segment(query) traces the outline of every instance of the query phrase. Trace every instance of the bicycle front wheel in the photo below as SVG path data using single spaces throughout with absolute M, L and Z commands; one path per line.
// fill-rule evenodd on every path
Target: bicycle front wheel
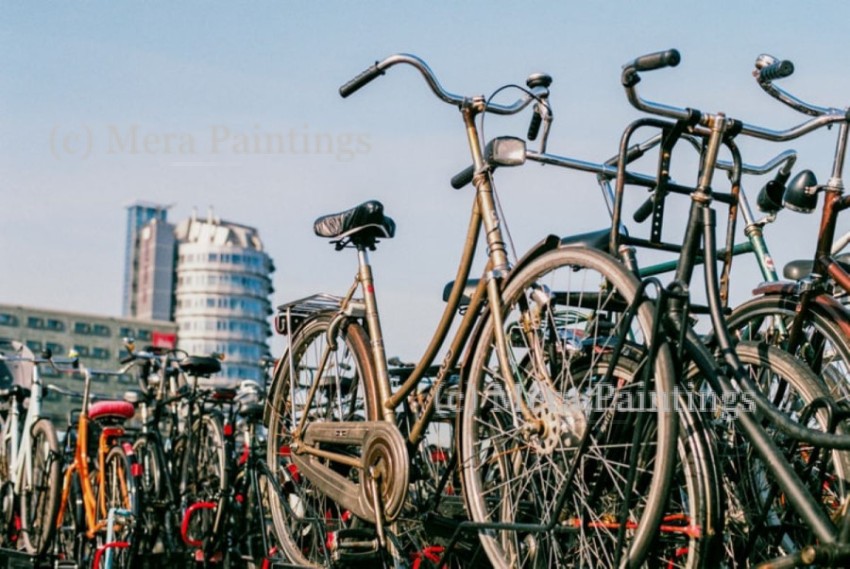
M 33 425 L 31 433 L 31 478 L 20 496 L 21 524 L 21 533 L 24 550 L 31 554 L 42 555 L 49 548 L 54 533 L 56 516 L 58 512 L 61 488 L 60 457 L 58 439 L 53 425 L 48 419 L 40 419 Z
M 503 294 L 502 320 L 487 319 L 473 356 L 465 393 L 460 436 L 464 494 L 473 521 L 493 525 L 478 534 L 494 567 L 638 566 L 647 554 L 665 512 L 677 447 L 677 418 L 672 405 L 674 378 L 672 357 L 666 344 L 659 344 L 655 360 L 649 362 L 654 319 L 649 302 L 643 302 L 633 320 L 624 319 L 625 310 L 636 298 L 638 282 L 619 262 L 601 252 L 565 247 L 540 256 L 509 282 Z M 625 338 L 621 354 L 633 362 L 634 370 L 617 367 L 617 361 L 601 364 L 615 356 L 617 338 Z M 498 327 L 502 327 L 506 353 L 499 357 Z

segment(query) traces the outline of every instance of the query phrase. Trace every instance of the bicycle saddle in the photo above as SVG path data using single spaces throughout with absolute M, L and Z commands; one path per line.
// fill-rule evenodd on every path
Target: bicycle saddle
M 218 372 L 221 370 L 220 360 L 214 357 L 202 356 L 188 356 L 179 362 L 180 368 L 186 373 L 191 376 L 208 376 Z
M 104 424 L 119 424 L 131 418 L 135 415 L 135 408 L 131 403 L 124 401 L 119 401 L 110 400 L 106 401 L 100 401 L 91 405 L 88 410 L 88 419 Z
M 610 228 L 604 229 L 561 238 L 561 246 L 577 246 L 594 249 L 607 252 L 609 244 L 611 232 Z
M 239 405 L 239 414 L 249 421 L 249 422 L 259 420 L 262 418 L 264 411 L 264 404 L 257 402 L 250 402 Z
M 372 240 L 379 238 L 393 238 L 395 231 L 395 222 L 390 218 L 384 215 L 383 205 L 375 200 L 370 200 L 348 210 L 338 213 L 326 215 L 319 218 L 314 222 L 314 231 L 317 236 L 334 239 L 338 241 L 350 237 L 355 243 L 357 239 Z
M 19 402 L 29 398 L 31 394 L 31 390 L 22 386 L 13 383 L 9 388 L 0 389 L 0 399 L 16 398 Z
M 783 274 L 785 278 L 796 281 L 808 275 L 812 272 L 814 264 L 812 260 L 796 260 L 786 264 L 783 269 Z M 836 257 L 834 258 L 844 270 L 850 272 L 850 252 Z

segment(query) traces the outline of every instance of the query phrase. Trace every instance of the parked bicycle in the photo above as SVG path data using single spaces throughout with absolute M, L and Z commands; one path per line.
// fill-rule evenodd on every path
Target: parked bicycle
M 498 105 L 480 97 L 462 97 L 445 91 L 425 63 L 412 55 L 397 55 L 380 62 L 340 89 L 347 96 L 398 63 L 414 66 L 438 98 L 461 109 L 475 170 L 475 199 L 465 248 L 444 315 L 431 343 L 409 378 L 393 392 L 389 381 L 373 277 L 367 251 L 394 235 L 394 224 L 377 201 L 317 220 L 314 230 L 340 248 L 355 247 L 359 266 L 356 279 L 345 296 L 318 295 L 279 307 L 278 330 L 290 336 L 290 346 L 278 368 L 272 388 L 268 453 L 271 468 L 285 493 L 271 499 L 275 531 L 285 552 L 296 563 L 319 567 L 352 556 L 392 557 L 399 563 L 418 553 L 396 539 L 411 529 L 397 527 L 408 504 L 409 481 L 420 477 L 409 457 L 422 444 L 441 389 L 457 366 L 469 378 L 458 422 L 460 448 L 454 449 L 464 481 L 464 498 L 473 521 L 448 520 L 456 537 L 476 532 L 491 562 L 498 566 L 562 566 L 576 561 L 609 565 L 613 554 L 638 565 L 647 555 L 669 506 L 666 501 L 676 453 L 677 417 L 670 404 L 674 375 L 669 348 L 653 343 L 654 318 L 649 304 L 635 302 L 640 284 L 619 262 L 601 252 L 560 245 L 560 239 L 547 239 L 513 264 L 508 259 L 504 222 L 495 205 L 493 188 L 474 118 L 483 113 L 514 114 L 534 102 L 538 111 L 548 92 L 547 76 L 530 77 L 529 92 L 512 105 Z M 487 269 L 479 280 L 428 396 L 406 438 L 400 432 L 396 410 L 416 389 L 444 341 L 460 303 L 482 225 L 488 253 Z M 582 297 L 592 304 L 592 314 L 580 322 L 587 334 L 566 344 L 553 341 L 564 337 L 560 313 L 567 299 Z M 619 413 L 614 402 L 618 393 L 637 392 L 663 403 L 649 413 Z M 620 347 L 631 367 L 608 365 L 610 335 L 619 329 L 629 336 L 629 347 Z M 577 408 L 604 392 L 614 396 L 602 401 L 597 420 L 584 422 Z M 625 516 L 628 535 L 622 537 L 610 518 Z M 594 499 L 572 490 L 583 485 L 597 489 Z M 595 461 L 614 447 L 620 455 L 615 460 Z M 570 468 L 579 458 L 594 464 L 584 469 Z M 628 504 L 622 495 L 638 495 L 645 498 Z M 442 564 L 456 545 L 449 543 Z M 624 308 L 635 306 L 626 319 Z
M 102 569 L 133 567 L 139 564 L 138 522 L 142 506 L 138 483 L 139 470 L 132 449 L 132 441 L 125 430 L 124 423 L 136 414 L 133 405 L 125 401 L 107 400 L 92 402 L 91 385 L 93 375 L 121 376 L 129 370 L 132 363 L 117 371 L 92 370 L 80 365 L 84 383 L 81 408 L 70 413 L 68 429 L 65 439 L 65 462 L 59 511 L 56 517 L 57 537 L 56 552 L 59 559 L 75 561 L 79 567 Z M 73 392 L 64 392 L 71 397 L 80 395 Z
M 49 350 L 37 357 L 21 343 L 14 342 L 9 345 L 10 351 L 0 346 L 0 361 L 14 368 L 14 382 L 0 390 L 0 401 L 8 408 L 0 437 L 0 520 L 3 530 L 0 534 L 0 544 L 15 547 L 36 556 L 43 556 L 50 548 L 55 527 L 54 521 L 58 509 L 61 471 L 61 456 L 56 431 L 51 421 L 42 415 L 41 404 L 45 390 L 38 365 L 76 364 L 76 360 L 54 360 Z

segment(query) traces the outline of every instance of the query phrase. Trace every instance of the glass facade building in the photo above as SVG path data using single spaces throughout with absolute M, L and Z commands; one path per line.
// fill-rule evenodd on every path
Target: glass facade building
M 273 263 L 265 251 L 256 229 L 234 223 L 219 220 L 211 215 L 203 221 L 194 217 L 179 224 L 175 232 L 177 243 L 177 254 L 174 296 L 174 319 L 178 328 L 178 347 L 192 354 L 208 354 L 215 352 L 225 355 L 220 380 L 227 383 L 248 379 L 264 382 L 264 374 L 258 360 L 269 353 L 267 342 L 271 332 L 268 318 L 271 313 L 269 297 L 272 291 L 270 275 L 274 270 Z

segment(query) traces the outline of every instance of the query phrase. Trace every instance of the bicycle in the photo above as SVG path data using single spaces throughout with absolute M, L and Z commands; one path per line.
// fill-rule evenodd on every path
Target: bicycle
M 561 245 L 559 237 L 546 239 L 511 266 L 486 161 L 474 119 L 481 113 L 514 114 L 535 101 L 534 130 L 543 122 L 549 78 L 541 75 L 529 77 L 529 92 L 512 105 L 498 105 L 479 97 L 462 97 L 445 91 L 423 60 L 402 53 L 379 62 L 341 88 L 341 95 L 348 96 L 398 63 L 414 66 L 438 98 L 461 109 L 475 169 L 475 200 L 464 250 L 443 317 L 426 352 L 405 382 L 393 391 L 390 384 L 368 251 L 394 234 L 394 225 L 378 202 L 367 202 L 356 208 L 317 220 L 314 231 L 342 249 L 349 245 L 358 251 L 358 274 L 345 296 L 317 295 L 278 307 L 277 330 L 290 336 L 290 346 L 277 368 L 270 397 L 268 455 L 272 472 L 282 491 L 270 495 L 275 533 L 290 561 L 308 566 L 327 565 L 345 558 L 374 558 L 401 563 L 418 554 L 396 538 L 412 531 L 402 512 L 435 518 L 433 498 L 424 512 L 408 500 L 409 481 L 419 476 L 409 456 L 417 454 L 441 391 L 452 369 L 461 368 L 464 382 L 480 380 L 483 356 L 494 345 L 500 374 L 490 385 L 501 388 L 506 405 L 471 405 L 469 391 L 457 425 L 461 446 L 453 450 L 463 479 L 465 500 L 473 521 L 444 520 L 454 537 L 446 546 L 442 564 L 465 531 L 476 533 L 494 566 L 567 564 L 582 546 L 602 564 L 609 560 L 618 531 L 603 523 L 587 522 L 577 513 L 576 538 L 567 549 L 555 530 L 560 512 L 548 501 L 551 487 L 567 477 L 561 461 L 569 449 L 557 449 L 557 439 L 575 417 L 562 401 L 579 405 L 605 387 L 613 394 L 635 391 L 665 403 L 645 414 L 618 413 L 612 401 L 600 413 L 618 420 L 587 425 L 582 432 L 622 450 L 630 442 L 624 464 L 613 464 L 601 475 L 609 485 L 605 509 L 627 517 L 630 531 L 616 552 L 636 565 L 646 557 L 667 509 L 666 497 L 675 456 L 678 418 L 669 401 L 673 383 L 672 357 L 666 344 L 652 342 L 655 321 L 648 303 L 634 304 L 640 284 L 621 264 L 604 253 Z M 406 437 L 401 434 L 396 410 L 416 389 L 446 338 L 461 301 L 482 225 L 488 249 L 488 266 L 476 287 L 431 388 Z M 562 355 L 546 352 L 559 328 L 556 318 L 566 300 L 558 283 L 580 281 L 584 274 L 586 290 L 571 289 L 591 302 L 594 315 L 582 321 L 587 336 Z M 506 436 L 523 434 L 524 440 L 509 451 L 517 464 L 537 462 L 529 470 L 492 467 L 483 456 L 500 463 L 497 437 L 477 429 L 493 420 L 517 424 Z M 629 345 L 616 347 L 635 367 L 624 370 L 601 362 L 612 354 L 607 339 L 612 331 L 628 332 Z M 647 498 L 627 506 L 616 497 L 629 476 Z M 571 354 L 581 361 L 583 376 L 559 377 L 564 357 Z M 503 475 L 503 495 L 480 493 L 481 484 Z M 492 502 L 508 505 L 494 517 L 487 510 Z M 505 323 L 514 323 L 517 337 L 501 332 Z
M 191 356 L 182 351 L 151 348 L 138 352 L 131 341 L 127 346 L 129 354 L 121 362 L 140 364 L 139 380 L 141 392 L 133 397 L 133 402 L 140 411 L 142 428 L 136 436 L 133 448 L 137 462 L 142 465 L 139 483 L 144 499 L 139 526 L 139 552 L 208 561 L 220 552 L 203 546 L 199 555 L 196 540 L 186 538 L 189 532 L 207 531 L 212 523 L 208 514 L 226 499 L 229 484 L 227 435 L 228 428 L 219 412 L 208 408 L 211 404 L 218 406 L 229 402 L 235 392 L 225 388 L 207 390 L 198 386 L 198 379 L 220 372 L 220 361 L 217 357 Z M 193 378 L 190 384 L 185 381 L 186 376 Z
M 710 390 L 722 398 L 746 395 L 759 413 L 755 416 L 739 403 L 734 423 L 735 432 L 746 445 L 747 452 L 768 467 L 766 475 L 770 488 L 756 497 L 755 507 L 764 523 L 772 510 L 783 521 L 773 554 L 781 553 L 788 544 L 799 549 L 785 560 L 820 562 L 841 559 L 846 553 L 841 543 L 850 525 L 842 520 L 837 528 L 831 518 L 843 516 L 847 492 L 843 482 L 846 478 L 847 456 L 850 440 L 840 429 L 843 413 L 827 395 L 822 382 L 804 380 L 815 389 L 788 416 L 777 408 L 784 392 L 811 371 L 801 367 L 794 373 L 781 375 L 783 381 L 774 381 L 768 391 L 750 378 L 733 348 L 733 341 L 724 321 L 718 283 L 713 211 L 709 205 L 715 196 L 711 184 L 720 145 L 727 145 L 740 172 L 740 155 L 732 140 L 742 135 L 775 140 L 788 140 L 838 120 L 837 116 L 816 118 L 786 131 L 774 131 L 727 118 L 723 113 L 709 114 L 652 102 L 640 98 L 635 87 L 640 78 L 638 72 L 676 65 L 679 53 L 672 51 L 639 58 L 624 67 L 622 81 L 631 104 L 640 110 L 674 120 L 670 122 L 649 118 L 633 122 L 625 131 L 621 143 L 611 241 L 611 248 L 623 244 L 661 246 L 654 238 L 647 241 L 620 234 L 619 230 L 629 137 L 639 128 L 649 126 L 664 130 L 665 141 L 659 161 L 659 172 L 669 172 L 670 152 L 681 132 L 700 135 L 704 140 L 699 181 L 692 195 L 691 209 L 672 293 L 686 290 L 698 254 L 705 258 L 705 281 L 715 341 L 729 371 L 728 375 L 720 369 L 700 363 L 699 352 L 704 350 L 692 330 L 688 330 L 682 318 L 687 312 L 687 295 L 672 296 L 665 324 L 687 341 L 683 347 L 704 371 L 705 381 Z M 812 473 L 812 464 L 804 464 L 802 470 L 796 468 L 800 444 L 807 445 L 817 455 L 820 448 L 834 449 L 822 463 L 842 476 L 831 480 L 838 499 L 822 502 L 823 489 L 806 485 L 799 474 Z M 664 180 L 649 199 L 654 214 L 663 208 Z M 765 78 L 785 73 L 782 62 L 770 62 L 760 71 Z M 821 429 L 810 429 L 809 418 L 821 415 Z M 800 534 L 820 544 L 805 548 Z M 789 523 L 804 530 L 795 535 L 785 529 Z M 785 439 L 773 441 L 770 433 L 781 434 Z M 788 365 L 800 361 L 786 357 Z
M 848 439 L 811 431 L 835 431 L 835 410 L 829 406 L 826 388 L 803 366 L 774 349 L 744 345 L 736 357 L 722 317 L 725 298 L 718 283 L 714 237 L 714 212 L 709 206 L 714 199 L 735 206 L 743 165 L 733 137 L 740 132 L 764 131 L 737 121 L 728 121 L 722 114 L 706 115 L 692 109 L 680 109 L 639 99 L 634 88 L 639 79 L 636 73 L 677 64 L 678 54 L 672 51 L 639 58 L 624 67 L 623 80 L 630 101 L 637 108 L 677 120 L 673 123 L 646 118 L 634 122 L 624 131 L 617 160 L 598 164 L 521 149 L 515 154 L 529 160 L 596 173 L 601 180 L 615 179 L 618 185 L 610 205 L 613 221 L 611 230 L 564 239 L 616 253 L 635 274 L 643 274 L 635 259 L 633 245 L 680 253 L 677 261 L 661 268 L 676 268 L 676 281 L 660 295 L 664 333 L 677 349 L 678 362 L 692 361 L 702 378 L 699 383 L 719 398 L 740 397 L 727 378 L 734 378 L 769 419 L 770 434 L 758 428 L 749 415 L 735 423 L 745 430 L 743 435 L 719 424 L 723 437 L 717 439 L 725 448 L 717 455 L 718 465 L 708 464 L 702 472 L 716 473 L 708 483 L 729 482 L 754 464 L 739 459 L 755 447 L 759 452 L 749 460 L 765 460 L 772 465 L 779 454 L 771 455 L 781 443 L 789 461 L 804 462 L 800 472 L 838 473 L 829 486 L 830 503 L 819 504 L 817 499 L 800 497 L 804 486 L 788 461 L 778 470 L 783 481 L 782 492 L 795 492 L 796 506 L 809 520 L 817 519 L 821 508 L 837 516 L 847 493 L 844 484 L 849 463 L 845 452 L 818 453 L 817 445 L 847 450 Z M 688 289 L 695 264 L 705 261 L 706 290 L 710 305 L 700 312 L 709 313 L 726 364 L 717 364 L 686 321 L 694 307 L 690 306 Z M 669 179 L 670 157 L 677 141 L 697 136 L 702 140 L 700 181 L 695 188 L 675 184 Z M 664 201 L 668 192 L 692 196 L 692 208 L 683 245 L 664 242 L 661 237 Z M 653 188 L 653 195 L 634 213 L 637 221 L 653 216 L 650 239 L 640 239 L 627 234 L 621 229 L 623 190 L 627 183 Z M 787 524 L 789 509 L 786 496 L 777 492 L 774 488 L 759 494 L 741 483 L 746 508 L 753 506 L 754 514 L 742 512 L 746 519 L 765 524 L 767 513 L 773 514 L 777 500 L 781 504 L 777 516 Z M 659 154 L 658 177 L 646 176 L 625 170 L 627 165 L 657 143 L 663 141 Z M 730 166 L 733 191 L 730 195 L 712 191 L 711 182 L 715 167 Z M 630 137 L 641 127 L 661 128 L 663 135 L 642 144 L 630 146 Z M 720 164 L 716 155 L 722 143 L 731 149 L 733 164 Z M 737 541 L 752 549 L 752 540 L 747 535 L 730 544 L 733 557 L 739 548 Z M 727 492 L 733 518 L 741 507 Z M 468 171 L 452 180 L 455 187 L 469 177 Z M 796 129 L 800 134 L 818 127 L 813 123 Z M 760 389 L 775 399 L 774 405 L 758 394 Z M 728 241 L 725 256 L 730 259 L 735 249 Z M 788 434 L 803 441 L 803 446 L 787 439 Z M 823 490 L 815 489 L 814 496 L 824 496 Z M 773 477 L 768 470 L 761 481 Z M 755 248 L 761 244 L 756 238 L 751 247 Z M 734 410 L 740 414 L 749 411 L 745 408 Z M 781 405 L 788 416 L 776 409 Z M 799 408 L 809 408 L 800 415 Z M 624 523 L 616 524 L 622 532 Z M 706 425 L 714 422 L 707 416 Z
M 17 369 L 16 380 L 10 387 L 0 390 L 0 399 L 8 408 L 0 439 L 0 514 L 4 529 L 0 539 L 11 541 L 10 537 L 20 540 L 16 545 L 25 552 L 42 558 L 50 548 L 54 529 L 54 522 L 58 507 L 61 464 L 58 439 L 52 422 L 41 414 L 41 402 L 45 388 L 38 367 L 41 363 L 56 367 L 59 360 L 54 361 L 49 351 L 37 357 L 21 343 L 13 342 L 10 353 L 0 352 L 0 362 L 15 363 L 24 369 Z M 63 362 L 73 366 L 77 360 Z
M 63 477 L 60 505 L 55 523 L 58 534 L 56 552 L 59 559 L 75 561 L 80 566 L 94 569 L 118 567 L 133 567 L 138 561 L 138 522 L 141 510 L 141 499 L 138 488 L 139 469 L 123 424 L 134 416 L 135 410 L 131 403 L 124 401 L 105 400 L 92 403 L 91 384 L 93 374 L 103 374 L 117 377 L 125 373 L 135 364 L 131 363 L 118 371 L 99 371 L 80 366 L 84 381 L 81 410 L 69 412 L 69 423 L 65 441 L 66 466 Z M 69 396 L 80 395 L 70 392 L 65 392 Z
M 763 338 L 799 356 L 827 381 L 831 394 L 838 400 L 848 400 L 847 376 L 850 371 L 850 316 L 836 296 L 850 292 L 850 273 L 847 265 L 834 256 L 847 242 L 847 237 L 836 239 L 835 233 L 838 214 L 850 204 L 843 194 L 843 167 L 847 144 L 848 127 L 845 111 L 817 106 L 800 100 L 776 85 L 774 81 L 790 75 L 794 67 L 789 61 L 779 61 L 771 56 L 763 55 L 757 60 L 754 74 L 759 84 L 768 94 L 794 109 L 815 118 L 819 126 L 839 125 L 831 178 L 826 185 L 818 185 L 814 174 L 808 170 L 800 171 L 774 199 L 781 205 L 784 201 L 792 209 L 807 213 L 815 210 L 820 192 L 825 195 L 816 247 L 813 261 L 795 261 L 786 266 L 785 273 L 792 281 L 768 283 L 754 290 L 755 297 L 735 309 L 729 319 L 730 326 L 742 338 Z M 772 132 L 757 132 L 753 135 L 771 141 L 780 141 L 789 138 Z M 780 65 L 784 72 L 777 75 L 762 71 Z

